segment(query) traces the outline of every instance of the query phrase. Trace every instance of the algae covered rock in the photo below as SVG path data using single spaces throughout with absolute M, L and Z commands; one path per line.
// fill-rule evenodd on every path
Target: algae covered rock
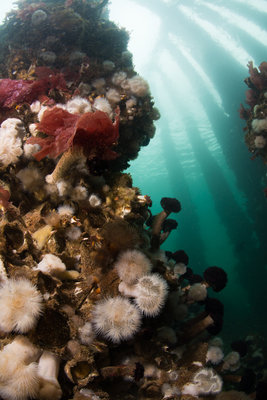
M 206 347 L 186 346 L 187 329 L 194 332 L 193 319 L 183 325 L 170 315 L 172 305 L 187 307 L 185 281 L 190 285 L 185 263 L 182 276 L 176 272 L 180 269 L 159 248 L 168 235 L 163 225 L 167 215 L 181 211 L 180 202 L 174 198 L 167 201 L 180 206 L 163 211 L 153 218 L 149 208 L 153 202 L 135 187 L 129 174 L 123 172 L 142 147 L 148 145 L 155 132 L 153 121 L 159 118 L 147 82 L 135 72 L 127 47 L 128 33 L 107 19 L 107 1 L 76 0 L 31 2 L 26 0 L 18 2 L 18 8 L 9 13 L 0 30 L 0 244 L 0 369 L 5 358 L 9 364 L 22 333 L 28 343 L 18 349 L 17 362 L 9 368 L 23 379 L 31 368 L 33 386 L 24 385 L 20 394 L 21 381 L 0 372 L 0 395 L 4 400 L 33 398 L 92 399 L 179 398 L 182 388 L 197 370 L 206 358 Z M 206 311 L 197 320 L 208 319 L 213 325 L 213 320 Z M 26 350 L 30 352 L 27 369 L 24 360 Z M 13 282 L 21 285 L 15 294 Z M 14 318 L 22 314 L 24 324 Z

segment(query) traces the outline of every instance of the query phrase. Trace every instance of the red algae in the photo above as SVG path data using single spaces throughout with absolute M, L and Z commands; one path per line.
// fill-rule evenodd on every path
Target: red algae
M 73 145 L 82 147 L 86 156 L 89 157 L 96 154 L 99 158 L 108 160 L 116 158 L 117 154 L 109 148 L 117 142 L 119 135 L 119 109 L 117 109 L 114 124 L 106 113 L 101 111 L 89 112 L 80 115 L 76 114 L 72 114 L 62 108 L 54 107 L 45 111 L 41 122 L 37 126 L 38 130 L 47 134 L 47 138 L 31 137 L 27 142 L 31 144 L 40 144 L 41 150 L 35 154 L 35 158 L 39 161 L 43 158 L 48 155 L 53 158 L 57 157 Z
M 65 89 L 65 82 L 64 78 L 62 74 L 51 74 L 42 79 L 38 79 L 34 81 L 30 80 L 23 80 L 1 79 L 0 82 L 0 108 L 11 108 L 17 105 L 25 102 L 30 103 L 35 100 L 39 98 L 39 96 L 43 95 L 49 92 L 51 88 Z

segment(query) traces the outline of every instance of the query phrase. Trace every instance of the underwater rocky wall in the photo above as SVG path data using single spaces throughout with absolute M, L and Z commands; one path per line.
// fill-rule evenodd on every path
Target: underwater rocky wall
M 227 274 L 217 266 L 208 267 L 200 277 L 191 269 L 188 255 L 180 249 L 173 253 L 160 251 L 160 246 L 178 225 L 173 215 L 183 211 L 178 199 L 162 197 L 162 211 L 153 216 L 150 210 L 152 200 L 134 187 L 130 175 L 123 172 L 142 147 L 148 145 L 155 132 L 153 121 L 159 118 L 159 112 L 155 109 L 147 82 L 134 71 L 131 54 L 127 50 L 128 33 L 107 19 L 106 1 L 59 0 L 38 2 L 20 1 L 17 9 L 10 12 L 0 30 L 0 213 L 0 397 L 5 400 L 47 399 L 171 399 L 250 399 L 246 393 L 256 392 L 259 400 L 260 377 L 247 386 L 247 368 L 260 344 L 253 338 L 232 345 L 232 350 L 224 349 L 222 340 L 216 337 L 222 328 L 224 305 L 211 294 L 221 291 L 227 283 Z

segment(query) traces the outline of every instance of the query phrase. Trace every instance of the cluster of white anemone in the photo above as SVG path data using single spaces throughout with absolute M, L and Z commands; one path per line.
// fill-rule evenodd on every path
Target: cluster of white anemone
M 27 399 L 28 396 L 33 397 L 37 395 L 39 387 L 37 372 L 37 365 L 36 361 L 39 355 L 38 349 L 30 343 L 30 342 L 26 337 L 18 336 L 10 344 L 6 345 L 0 353 L 0 396 L 5 399 Z
M 145 316 L 156 316 L 160 311 L 165 301 L 167 293 L 167 283 L 160 275 L 150 273 L 152 269 L 152 265 L 149 259 L 141 252 L 137 250 L 127 250 L 120 255 L 114 266 L 121 280 L 119 287 L 119 291 L 125 296 L 129 297 L 133 297 L 136 304 Z
M 267 143 L 267 140 L 265 135 L 264 132 L 266 132 L 267 128 L 267 118 L 263 118 L 265 119 L 253 119 L 251 125 L 253 132 L 256 136 L 254 142 L 255 147 L 259 149 L 261 149 L 265 147 Z
M 6 167 L 12 163 L 16 163 L 19 159 L 23 152 L 22 146 L 22 142 L 21 137 L 25 134 L 25 129 L 21 120 L 16 118 L 8 118 L 1 124 L 0 131 L 0 165 Z
M 130 78 L 128 78 L 126 72 L 122 71 L 121 71 L 114 73 L 114 74 L 112 78 L 112 82 L 115 86 L 119 86 L 128 93 L 138 97 L 143 97 L 149 94 L 149 86 L 148 84 L 141 76 L 137 75 L 137 74 Z
M 0 396 L 5 400 L 25 400 L 33 397 L 44 400 L 48 400 L 52 398 L 56 400 L 61 398 L 62 392 L 57 379 L 59 364 L 59 359 L 52 353 L 44 351 L 40 358 L 41 350 L 35 346 L 24 336 L 16 336 L 14 340 L 5 346 L 0 352 Z M 15 332 L 24 334 L 34 328 L 42 312 L 43 304 L 43 299 L 41 294 L 33 284 L 28 280 L 24 278 L 16 279 L 12 278 L 8 279 L 2 265 L 0 293 L 0 331 L 7 333 Z
M 40 349 L 32 344 L 25 336 L 17 336 L 13 341 L 5 346 L 0 352 L 0 396 L 5 400 L 26 400 L 29 398 L 35 398 L 43 400 L 48 400 L 52 398 L 58 400 L 62 397 L 62 391 L 57 379 L 59 367 L 59 358 L 54 354 L 48 351 L 43 351 L 42 354 Z
M 137 250 L 128 250 L 120 254 L 117 261 L 114 266 L 121 280 L 119 286 L 119 290 L 123 296 L 112 297 L 98 302 L 95 306 L 93 312 L 93 325 L 96 331 L 116 343 L 131 338 L 138 330 L 141 324 L 142 315 L 154 317 L 160 312 L 165 301 L 167 293 L 167 283 L 160 275 L 151 273 L 152 265 L 149 259 L 141 252 Z M 134 298 L 134 302 L 127 298 L 128 297 Z

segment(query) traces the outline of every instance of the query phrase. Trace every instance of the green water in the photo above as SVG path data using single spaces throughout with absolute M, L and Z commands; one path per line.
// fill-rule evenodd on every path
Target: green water
M 240 103 L 245 101 L 246 86 L 243 81 L 248 75 L 246 64 L 251 59 L 258 65 L 266 59 L 267 34 L 265 21 L 267 13 L 267 2 L 217 1 L 210 2 L 198 1 L 131 1 L 122 3 L 114 0 L 111 7 L 111 16 L 131 31 L 133 56 L 137 71 L 148 80 L 155 102 L 161 113 L 161 118 L 156 124 L 157 128 L 155 137 L 148 146 L 142 149 L 137 160 L 133 160 L 128 171 L 133 175 L 134 186 L 138 186 L 144 194 L 150 195 L 153 201 L 152 213 L 160 212 L 160 200 L 163 196 L 178 198 L 182 204 L 182 212 L 175 217 L 179 225 L 164 244 L 163 249 L 172 251 L 183 249 L 188 253 L 190 260 L 189 266 L 200 274 L 207 266 L 218 265 L 228 273 L 229 283 L 223 292 L 217 295 L 225 304 L 225 321 L 222 335 L 226 337 L 243 337 L 251 333 L 266 333 L 266 320 L 264 306 L 266 302 L 266 224 L 266 201 L 262 191 L 266 184 L 265 167 L 259 159 L 252 161 L 244 140 L 244 122 L 240 120 L 238 113 Z M 147 22 L 147 33 L 143 23 L 133 23 L 135 11 Z M 129 10 L 133 17 L 129 19 Z

